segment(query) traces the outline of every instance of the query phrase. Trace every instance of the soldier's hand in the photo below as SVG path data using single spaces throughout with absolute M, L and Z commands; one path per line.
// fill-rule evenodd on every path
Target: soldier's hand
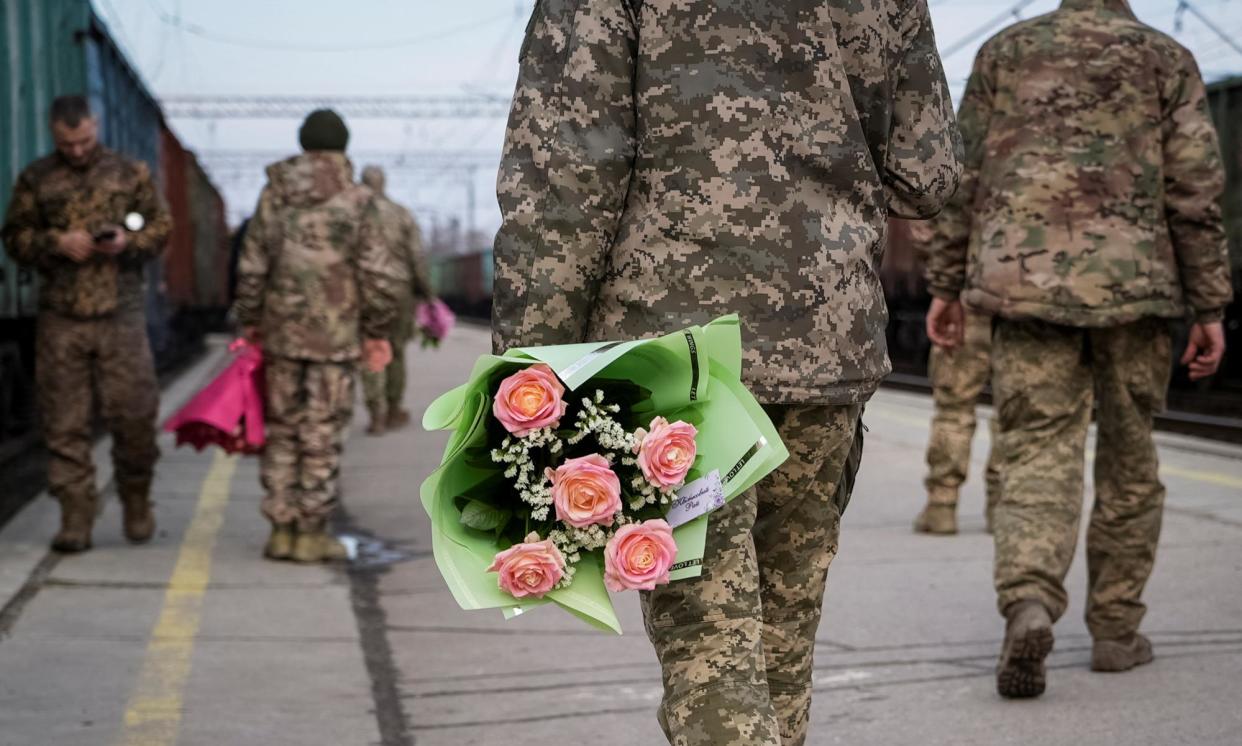
M 57 237 L 57 250 L 64 256 L 75 262 L 80 263 L 89 258 L 94 251 L 95 245 L 93 237 L 89 232 L 80 229 L 60 233 Z
M 94 243 L 94 249 L 96 252 L 110 256 L 116 256 L 125 250 L 128 245 L 127 237 L 125 229 L 116 225 L 107 225 L 102 228 L 101 233 L 109 233 L 111 238 Z
M 1191 380 L 1200 380 L 1216 373 L 1223 358 L 1225 347 L 1223 324 L 1219 321 L 1210 323 L 1197 323 L 1192 326 L 1188 344 L 1180 362 L 1189 367 L 1189 376 Z
M 363 341 L 363 361 L 368 370 L 376 374 L 383 371 L 392 360 L 393 354 L 391 346 L 387 340 L 381 339 L 368 339 Z
M 959 300 L 946 301 L 940 298 L 933 298 L 932 303 L 926 316 L 926 329 L 929 339 L 938 346 L 951 351 L 961 345 L 964 339 L 964 311 Z

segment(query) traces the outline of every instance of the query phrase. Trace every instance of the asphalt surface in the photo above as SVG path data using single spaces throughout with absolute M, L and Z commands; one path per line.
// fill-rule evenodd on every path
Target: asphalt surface
M 594 744 L 600 746 L 663 743 L 653 715 L 660 695 L 659 675 L 633 595 L 617 597 L 626 636 L 598 634 L 552 608 L 504 621 L 497 612 L 460 612 L 438 577 L 416 488 L 437 461 L 445 436 L 413 427 L 379 438 L 364 437 L 365 414 L 360 406 L 342 472 L 346 506 L 336 528 L 359 548 L 350 567 L 304 567 L 260 559 L 264 534 L 256 462 L 174 449 L 167 439 L 156 489 L 161 530 L 153 544 L 130 548 L 120 536 L 118 505 L 110 493 L 90 554 L 60 558 L 44 549 L 58 521 L 52 501 L 37 499 L 0 532 L 0 746 L 126 744 L 405 745 Z M 1160 556 L 1146 596 L 1151 607 L 1144 627 L 1156 643 L 1156 663 L 1123 675 L 1102 675 L 1088 671 L 1090 641 L 1081 619 L 1086 564 L 1079 555 L 1069 577 L 1073 607 L 1057 627 L 1048 694 L 1036 701 L 1006 702 L 995 696 L 992 670 L 1003 630 L 991 590 L 991 541 L 983 531 L 980 479 L 967 485 L 958 537 L 917 537 L 908 528 L 923 499 L 921 485 L 929 406 L 925 397 L 883 391 L 867 409 L 868 441 L 859 484 L 844 523 L 841 553 L 830 573 L 824 621 L 818 637 L 810 744 L 1234 744 L 1242 742 L 1242 713 L 1236 687 L 1242 672 L 1242 449 L 1161 435 L 1161 454 L 1169 495 Z M 458 383 L 487 344 L 486 332 L 462 327 L 440 352 L 412 350 L 410 406 L 417 413 L 438 393 Z M 216 353 L 176 381 L 163 397 L 169 411 L 205 381 L 222 357 Z M 987 427 L 980 427 L 975 472 L 982 471 Z M 107 463 L 105 442 L 97 450 L 97 463 Z

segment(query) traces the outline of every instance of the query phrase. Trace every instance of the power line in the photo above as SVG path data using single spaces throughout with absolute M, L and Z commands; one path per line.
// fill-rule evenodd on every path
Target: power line
M 980 37 L 986 34 L 999 25 L 1018 15 L 1021 10 L 1038 0 L 1020 0 L 1003 13 L 994 18 L 940 52 L 942 59 L 946 59 L 963 50 Z
M 507 116 L 510 106 L 510 98 L 494 95 L 477 94 L 473 95 L 399 96 L 288 96 L 278 95 L 256 96 L 167 96 L 161 101 L 168 117 L 176 119 L 277 119 L 300 118 L 315 108 L 333 108 L 345 116 L 355 118 L 386 119 L 460 119 L 493 118 Z
M 234 36 L 213 31 L 193 23 L 187 23 L 178 15 L 173 15 L 158 9 L 159 18 L 163 23 L 192 35 L 212 42 L 260 50 L 324 53 L 340 53 L 394 49 L 416 45 L 478 30 L 483 27 L 511 17 L 509 12 L 428 33 L 410 37 L 370 42 L 359 41 L 335 44 L 317 44 L 275 41 Z
M 1175 25 L 1180 32 L 1181 25 L 1181 13 L 1188 12 L 1193 15 L 1212 31 L 1231 48 L 1242 55 L 1242 46 L 1230 37 L 1218 26 L 1204 14 L 1194 5 L 1187 0 L 1179 0 Z

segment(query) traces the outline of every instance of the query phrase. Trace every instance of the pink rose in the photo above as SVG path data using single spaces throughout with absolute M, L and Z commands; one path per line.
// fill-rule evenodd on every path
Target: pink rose
M 521 438 L 537 429 L 557 426 L 567 407 L 563 397 L 565 389 L 549 366 L 538 364 L 524 369 L 506 378 L 501 384 L 494 400 L 493 413 L 507 431 Z
M 499 588 L 516 598 L 529 597 L 541 597 L 553 588 L 563 577 L 566 563 L 564 557 L 551 540 L 537 541 L 538 536 L 532 532 L 525 543 L 518 544 L 497 554 L 487 572 L 499 572 Z
M 594 454 L 567 460 L 555 471 L 548 469 L 546 473 L 552 484 L 552 493 L 557 519 L 573 527 L 581 528 L 595 524 L 612 525 L 616 513 L 621 509 L 620 492 L 620 480 L 603 456 Z
M 649 590 L 669 582 L 669 572 L 678 551 L 669 524 L 663 520 L 657 519 L 638 524 L 630 524 L 620 528 L 606 546 L 604 551 L 605 565 L 604 581 L 608 590 L 616 592 L 627 590 Z
M 645 478 L 651 483 L 662 489 L 682 484 L 698 453 L 695 438 L 697 430 L 693 425 L 681 421 L 670 423 L 663 417 L 657 417 L 650 423 L 650 433 L 640 429 L 636 434 L 640 440 L 638 448 L 638 461 Z

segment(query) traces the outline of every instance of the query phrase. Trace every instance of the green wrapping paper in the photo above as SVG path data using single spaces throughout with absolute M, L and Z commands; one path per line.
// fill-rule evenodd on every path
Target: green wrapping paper
M 496 574 L 485 571 L 498 551 L 495 536 L 463 526 L 455 500 L 504 469 L 468 456 L 489 449 L 487 420 L 492 416 L 490 383 L 496 375 L 541 362 L 550 366 L 571 393 L 595 380 L 625 380 L 650 391 L 650 398 L 628 409 L 645 417 L 663 416 L 670 420 L 688 420 L 697 426 L 698 457 L 687 478 L 688 483 L 715 470 L 720 474 L 726 501 L 743 492 L 779 466 L 789 455 L 768 417 L 740 380 L 741 348 L 739 318 L 728 315 L 703 327 L 692 327 L 662 337 L 622 342 L 606 342 L 513 349 L 501 356 L 483 355 L 476 363 L 468 381 L 438 398 L 424 413 L 423 424 L 426 429 L 452 431 L 440 466 L 421 486 L 421 500 L 431 520 L 435 561 L 455 598 L 463 609 L 500 608 L 508 618 L 552 602 L 596 628 L 621 633 L 619 622 L 603 582 L 602 558 L 596 553 L 584 554 L 571 585 L 536 599 L 516 599 L 499 588 Z M 710 512 L 674 529 L 678 552 L 669 581 L 700 576 Z

